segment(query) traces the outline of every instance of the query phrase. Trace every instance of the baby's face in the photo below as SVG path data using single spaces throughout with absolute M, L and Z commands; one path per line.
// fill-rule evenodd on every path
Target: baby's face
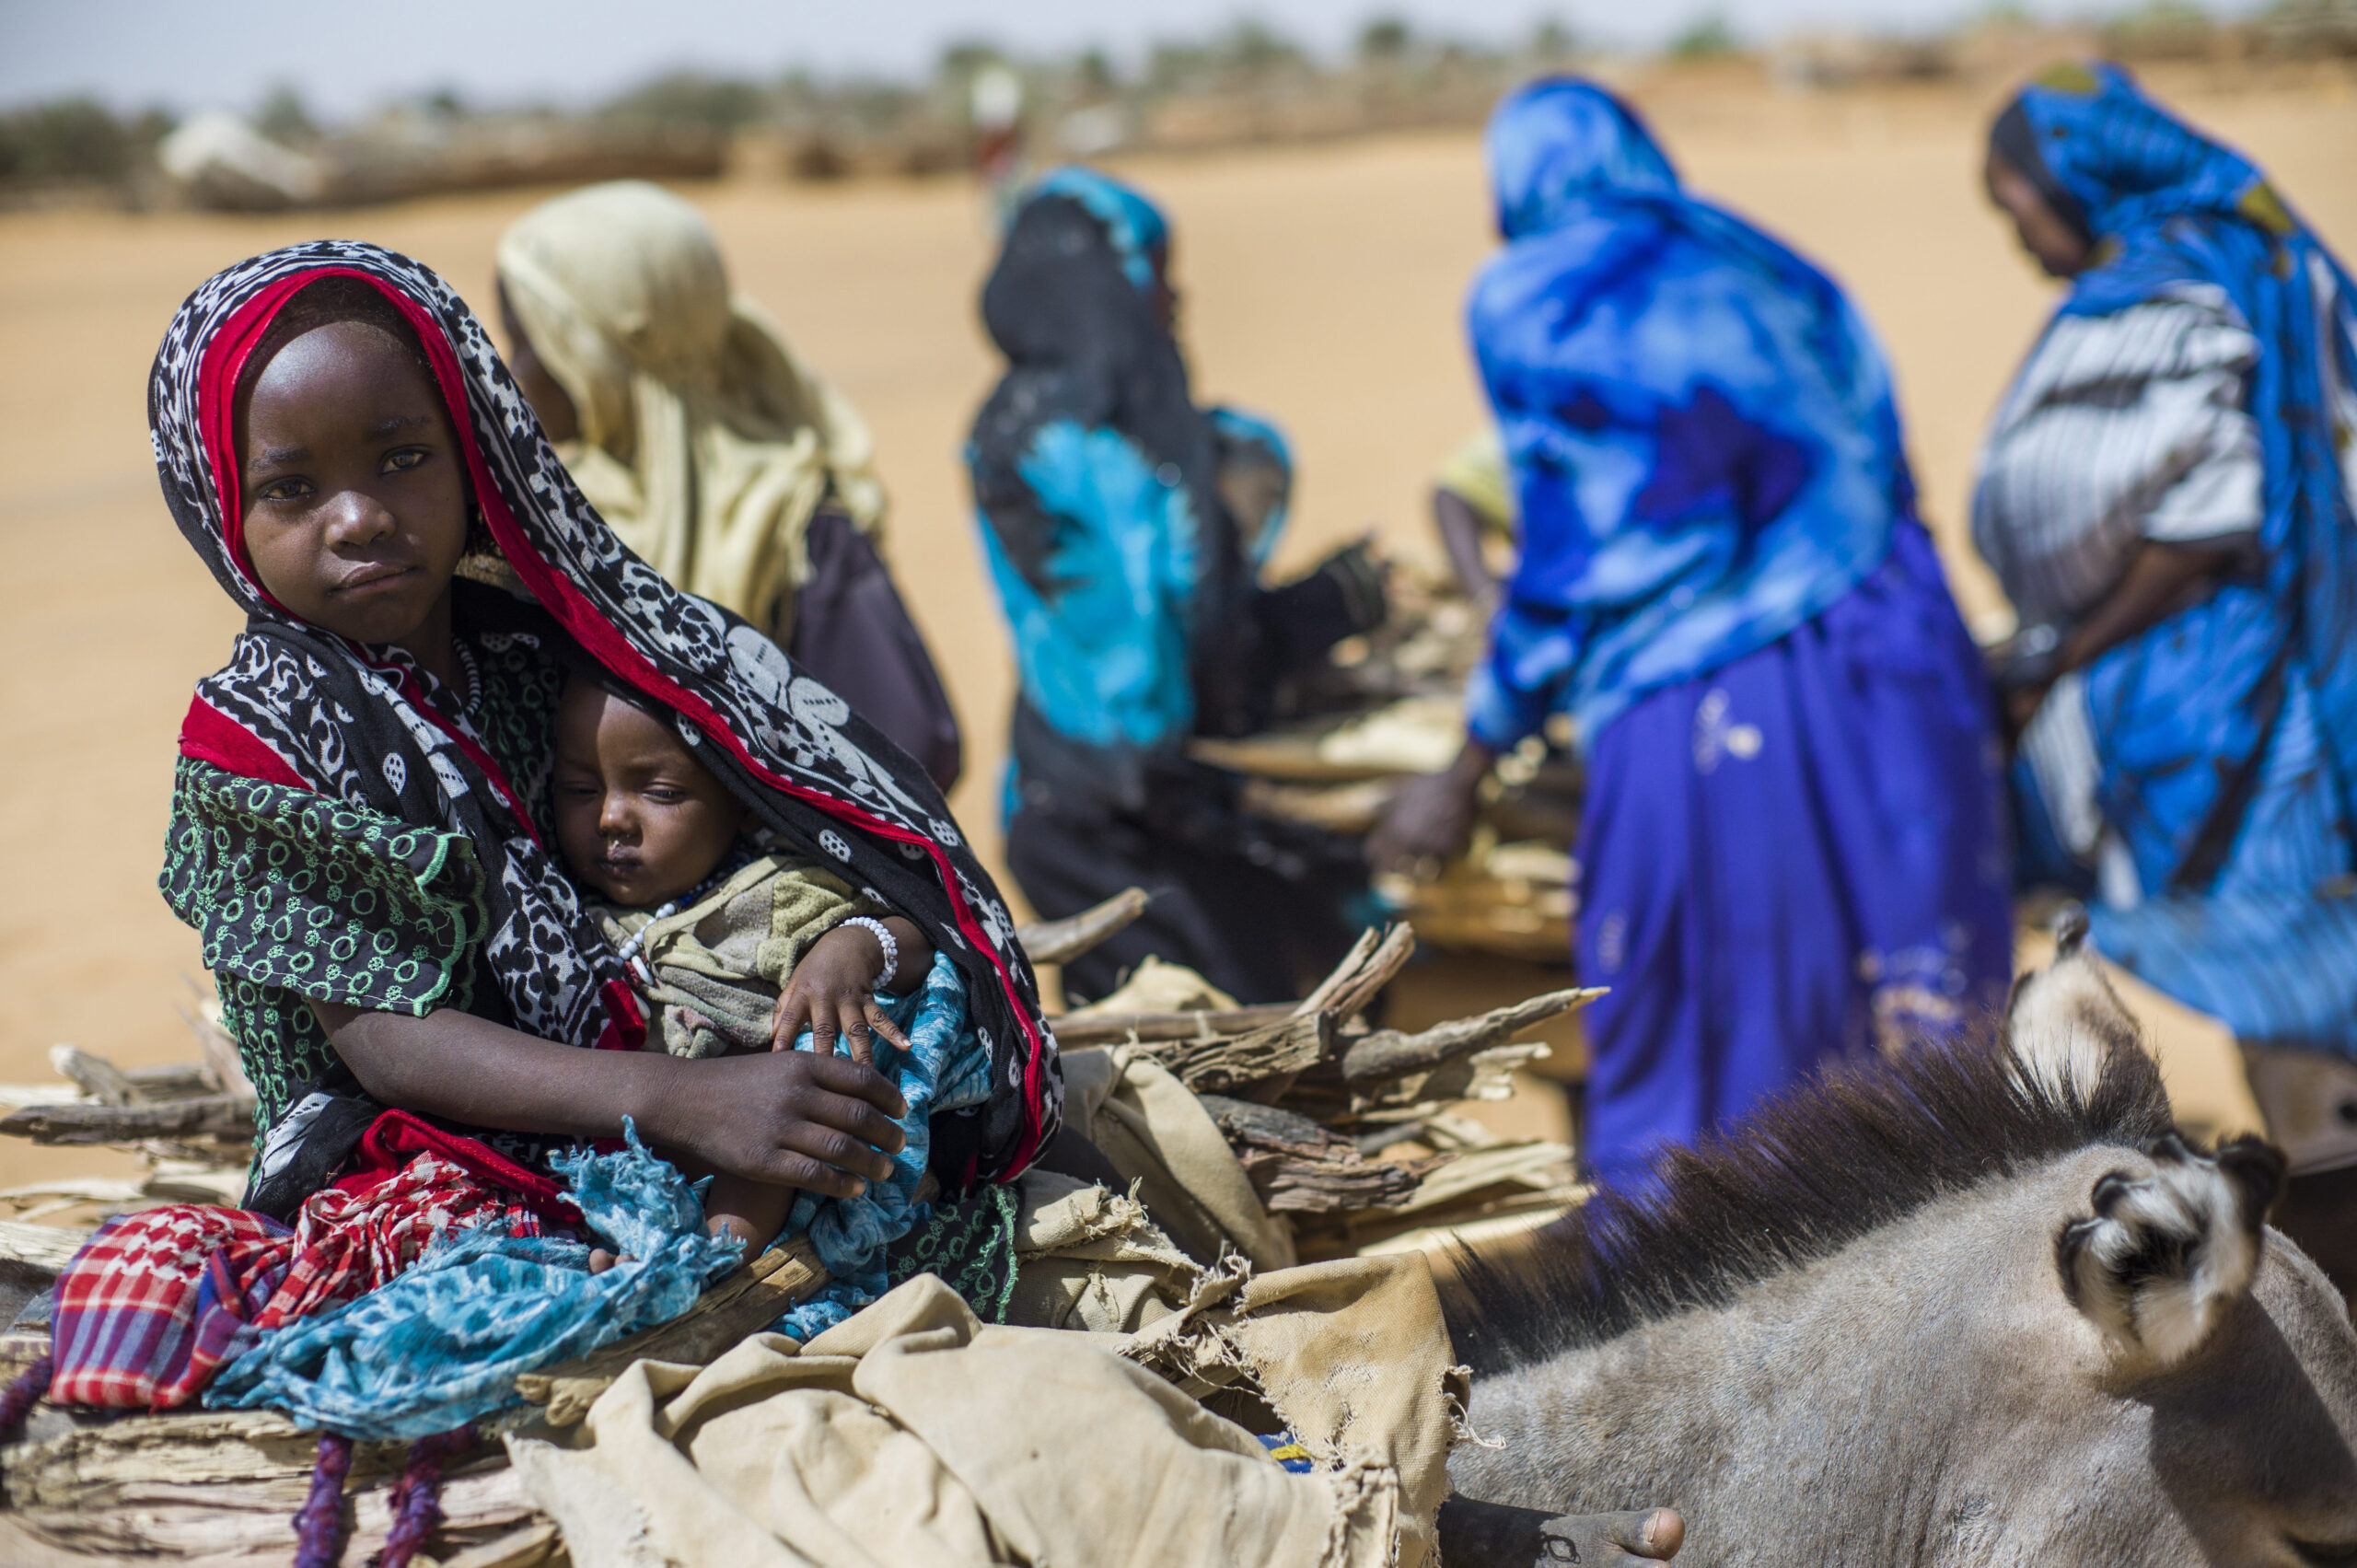
M 717 867 L 748 819 L 743 805 L 692 756 L 668 726 L 586 679 L 570 681 L 560 706 L 554 774 L 554 813 L 558 842 L 575 875 L 615 905 L 656 907 L 691 889 Z

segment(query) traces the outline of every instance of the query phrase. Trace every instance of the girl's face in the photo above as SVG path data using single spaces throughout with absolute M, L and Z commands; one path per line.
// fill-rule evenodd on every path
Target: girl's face
M 469 531 L 463 454 L 441 397 L 409 349 L 378 326 L 345 320 L 319 327 L 288 342 L 261 372 L 250 391 L 239 449 L 244 539 L 254 568 L 269 594 L 295 616 L 323 630 L 366 644 L 401 644 L 421 629 L 446 597 Z

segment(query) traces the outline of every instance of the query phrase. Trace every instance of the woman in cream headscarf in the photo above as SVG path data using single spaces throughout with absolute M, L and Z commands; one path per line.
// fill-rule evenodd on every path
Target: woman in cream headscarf
M 886 507 L 866 427 L 854 408 L 798 360 L 764 311 L 731 288 L 714 235 L 694 206 L 651 183 L 622 181 L 586 188 L 537 205 L 507 228 L 496 252 L 500 301 L 517 378 L 582 492 L 620 537 L 673 584 L 744 615 L 918 760 L 946 790 L 960 768 L 957 724 L 930 658 L 873 544 Z

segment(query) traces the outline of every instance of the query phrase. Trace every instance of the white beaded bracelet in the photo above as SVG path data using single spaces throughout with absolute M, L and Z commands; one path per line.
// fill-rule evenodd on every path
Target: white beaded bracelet
M 897 976 L 900 961 L 897 940 L 883 922 L 873 917 L 858 916 L 842 921 L 842 925 L 862 927 L 871 932 L 877 941 L 882 951 L 883 966 L 876 984 L 879 988 L 888 988 Z

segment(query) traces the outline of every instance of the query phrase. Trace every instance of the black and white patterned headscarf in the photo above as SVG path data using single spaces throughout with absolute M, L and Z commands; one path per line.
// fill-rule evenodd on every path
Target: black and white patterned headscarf
M 681 737 L 775 830 L 919 924 L 964 975 L 974 1021 L 994 1063 L 994 1095 L 960 1127 L 936 1127 L 937 1168 L 948 1180 L 1005 1179 L 1028 1165 L 1058 1122 L 1062 1078 L 1031 972 L 1004 903 L 921 768 L 739 617 L 673 587 L 622 544 L 581 496 L 476 317 L 430 269 L 371 244 L 320 240 L 270 252 L 221 272 L 189 296 L 167 332 L 151 374 L 149 417 L 163 491 L 180 528 L 250 619 L 226 668 L 199 683 L 181 750 L 245 776 L 295 786 L 409 822 L 465 833 L 483 861 L 488 908 L 486 957 L 519 1027 L 540 1037 L 588 1046 L 607 1026 L 612 960 L 521 799 L 453 703 L 428 701 L 435 679 L 400 649 L 353 643 L 294 619 L 262 587 L 243 544 L 233 412 L 238 378 L 273 319 L 303 287 L 331 276 L 358 277 L 377 289 L 415 328 L 459 431 L 481 523 L 539 606 L 515 600 L 497 616 L 524 630 L 551 621 L 610 673 L 671 714 Z

